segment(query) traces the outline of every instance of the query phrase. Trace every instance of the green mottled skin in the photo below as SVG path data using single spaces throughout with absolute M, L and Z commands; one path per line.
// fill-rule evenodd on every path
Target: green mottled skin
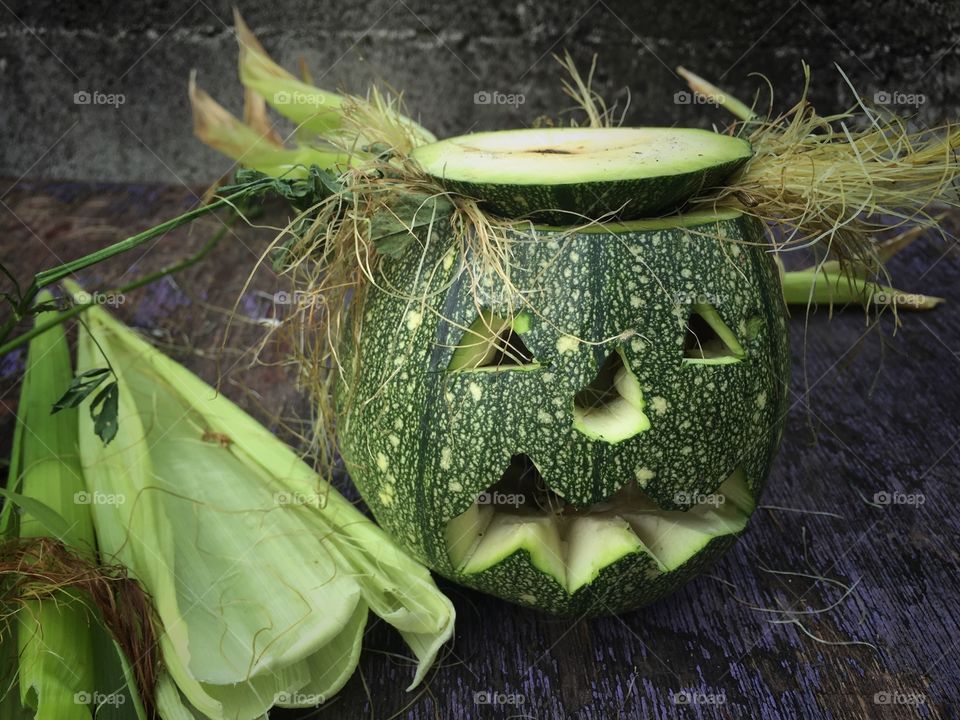
M 613 216 L 624 220 L 655 217 L 672 212 L 703 190 L 718 185 L 745 163 L 748 158 L 738 158 L 729 162 L 706 169 L 657 177 L 571 184 L 551 184 L 527 185 L 484 183 L 437 178 L 447 190 L 480 200 L 484 208 L 494 214 L 508 218 L 527 218 L 546 224 L 569 224 L 581 222 L 585 218 L 605 218 Z
M 758 498 L 782 430 L 788 378 L 785 311 L 776 270 L 764 248 L 735 242 L 760 240 L 760 225 L 744 216 L 694 226 L 640 232 L 563 234 L 541 230 L 537 238 L 514 244 L 514 286 L 528 290 L 533 319 L 522 339 L 543 367 L 534 371 L 447 372 L 454 347 L 477 314 L 465 268 L 471 261 L 455 248 L 448 234 L 437 227 L 422 248 L 382 262 L 383 281 L 407 290 L 414 300 L 372 289 L 364 302 L 361 338 L 362 364 L 357 369 L 348 350 L 347 382 L 339 392 L 341 449 L 352 477 L 379 522 L 413 554 L 443 575 L 502 597 L 557 613 L 617 611 L 646 604 L 673 590 L 725 550 L 732 538 L 719 538 L 679 570 L 652 578 L 647 556 L 627 557 L 607 568 L 594 583 L 571 597 L 553 580 L 531 566 L 522 552 L 489 570 L 470 576 L 459 575 L 448 559 L 443 533 L 447 520 L 465 511 L 479 494 L 498 480 L 514 454 L 527 453 L 535 462 L 548 486 L 578 507 L 605 499 L 632 478 L 663 508 L 684 508 L 676 494 L 712 493 L 738 465 L 744 468 L 751 493 Z M 563 334 L 597 342 L 627 333 L 632 336 L 621 342 L 624 357 L 642 385 L 651 428 L 615 446 L 591 440 L 573 428 L 573 396 L 592 379 L 613 346 L 558 341 Z M 703 366 L 682 362 L 682 346 L 689 307 L 700 296 L 707 296 L 748 353 L 740 363 Z M 751 338 L 746 327 L 753 318 L 758 331 Z M 433 291 L 425 306 L 419 299 L 427 288 Z

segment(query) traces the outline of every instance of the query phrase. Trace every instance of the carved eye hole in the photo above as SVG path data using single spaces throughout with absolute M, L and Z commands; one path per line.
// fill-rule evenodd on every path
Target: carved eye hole
M 448 367 L 452 371 L 479 371 L 520 370 L 538 368 L 539 364 L 534 361 L 533 354 L 520 337 L 530 329 L 530 315 L 522 311 L 511 318 L 502 317 L 485 308 L 464 333 L 454 352 Z
M 683 346 L 683 359 L 684 363 L 703 364 L 725 364 L 738 362 L 746 356 L 746 352 L 733 332 L 724 322 L 715 308 L 709 303 L 693 303 L 687 323 Z
M 644 412 L 645 404 L 640 383 L 624 360 L 621 349 L 616 349 L 608 355 L 591 382 L 574 395 L 573 427 L 589 438 L 613 444 L 622 442 L 650 428 L 650 421 Z

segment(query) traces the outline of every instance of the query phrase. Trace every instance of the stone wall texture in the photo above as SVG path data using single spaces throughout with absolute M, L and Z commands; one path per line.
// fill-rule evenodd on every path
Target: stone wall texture
M 820 2 L 773 0 L 698 3 L 651 0 L 430 2 L 426 0 L 318 1 L 278 0 L 268 3 L 237 0 L 247 21 L 277 61 L 294 70 L 302 57 L 321 86 L 362 93 L 374 80 L 403 90 L 410 110 L 440 136 L 477 130 L 525 126 L 543 114 L 555 116 L 571 105 L 559 90 L 561 74 L 552 54 L 568 50 L 583 70 L 597 53 L 596 88 L 626 111 L 627 124 L 708 126 L 727 123 L 728 115 L 712 106 L 689 102 L 674 68 L 683 64 L 749 101 L 762 83 L 750 73 L 764 73 L 777 89 L 775 107 L 785 109 L 797 99 L 802 85 L 801 60 L 811 64 L 813 78 L 811 98 L 822 112 L 844 109 L 855 97 L 837 67 L 865 99 L 889 104 L 921 126 L 942 123 L 960 116 L 960 3 L 925 0 Z M 186 88 L 189 72 L 195 68 L 201 85 L 235 112 L 241 110 L 231 3 L 212 0 L 172 3 L 55 2 L 51 0 L 0 2 L 0 116 L 5 133 L 0 156 L 0 175 L 203 184 L 220 176 L 231 164 L 193 139 Z M 74 102 L 81 92 L 98 93 L 105 104 Z M 476 102 L 513 97 L 523 103 Z

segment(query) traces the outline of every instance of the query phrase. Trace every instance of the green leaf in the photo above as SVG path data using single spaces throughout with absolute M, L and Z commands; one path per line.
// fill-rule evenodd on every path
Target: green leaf
M 377 251 L 388 256 L 399 257 L 417 237 L 416 230 L 430 226 L 438 219 L 453 213 L 454 206 L 446 197 L 421 193 L 405 193 L 395 195 L 381 207 L 379 211 L 372 217 L 370 227 L 370 237 Z
M 118 428 L 118 409 L 119 387 L 115 380 L 109 384 L 95 397 L 90 406 L 90 415 L 94 422 L 94 431 L 106 445 L 116 436 Z
M 71 524 L 53 508 L 43 502 L 31 497 L 10 491 L 5 488 L 0 488 L 0 494 L 34 519 L 40 524 L 49 536 L 57 539 L 68 545 L 72 545 L 77 541 L 73 536 Z
M 74 377 L 64 394 L 52 405 L 52 414 L 68 408 L 76 408 L 95 390 L 105 381 L 110 372 L 110 368 L 95 368 Z

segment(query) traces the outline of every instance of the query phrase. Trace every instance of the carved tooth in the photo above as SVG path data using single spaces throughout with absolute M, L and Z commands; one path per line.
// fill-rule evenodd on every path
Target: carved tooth
M 662 571 L 675 570 L 699 552 L 715 537 L 737 533 L 744 529 L 752 509 L 752 502 L 746 494 L 745 478 L 742 470 L 738 468 L 708 499 L 686 511 L 648 510 L 637 512 L 625 512 L 623 515 Z M 748 498 L 749 507 L 744 507 L 743 496 Z
M 494 508 L 489 505 L 480 505 L 475 502 L 468 510 L 450 520 L 445 529 L 445 538 L 451 563 L 460 571 L 476 549 L 492 520 L 494 515 Z
M 567 589 L 570 594 L 595 580 L 603 568 L 616 562 L 628 554 L 643 551 L 643 545 L 628 523 L 619 516 L 585 515 L 571 519 L 566 533 L 567 547 Z
M 515 515 L 496 511 L 493 518 L 476 549 L 468 559 L 463 569 L 466 574 L 477 573 L 495 565 L 519 550 L 524 550 L 529 553 L 532 564 L 544 573 L 553 577 L 563 586 L 566 582 L 566 569 L 564 559 L 564 545 L 561 539 L 557 520 L 554 515 Z

